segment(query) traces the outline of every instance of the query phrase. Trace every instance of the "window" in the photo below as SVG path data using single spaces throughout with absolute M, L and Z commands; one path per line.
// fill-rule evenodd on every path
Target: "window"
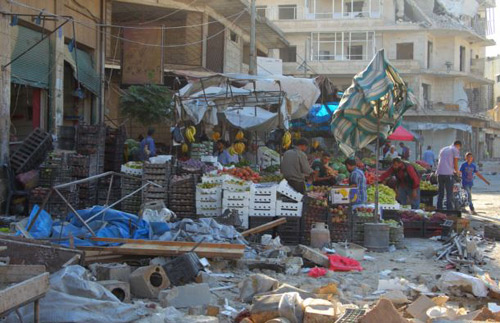
M 283 20 L 293 20 L 297 18 L 297 6 L 295 5 L 279 5 L 278 8 L 278 19 Z
M 256 11 L 257 15 L 264 17 L 267 17 L 267 6 L 256 6 Z
M 375 46 L 374 45 L 374 32 L 339 32 L 335 33 L 311 33 L 311 60 L 315 61 L 332 60 L 370 60 L 374 55 Z
M 432 108 L 431 99 L 431 87 L 429 84 L 423 83 L 422 84 L 423 93 L 424 107 L 426 109 L 430 109 Z
M 236 42 L 234 43 L 238 43 L 238 36 L 235 32 L 231 31 L 230 33 L 230 37 L 231 41 Z
M 433 48 L 433 43 L 429 41 L 428 43 L 427 54 L 427 68 L 430 69 L 432 64 Z
M 464 46 L 460 46 L 460 71 L 463 72 L 465 71 L 465 68 L 466 50 Z
M 414 47 L 413 43 L 400 43 L 396 45 L 396 55 L 398 60 L 413 60 L 413 47 Z
M 289 62 L 295 62 L 297 61 L 296 56 L 296 46 L 292 46 L 294 47 L 280 48 L 280 58 L 284 63 Z
M 499 83 L 500 83 L 500 74 L 496 75 L 496 82 Z

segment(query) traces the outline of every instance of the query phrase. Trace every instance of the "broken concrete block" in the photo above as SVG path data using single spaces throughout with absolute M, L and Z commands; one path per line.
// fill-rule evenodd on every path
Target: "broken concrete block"
M 107 280 L 103 281 L 98 281 L 99 285 L 100 284 L 107 289 L 114 295 L 122 302 L 129 303 L 131 299 L 130 296 L 130 287 L 129 283 L 121 281 L 115 280 Z
M 126 264 L 121 264 L 115 263 L 117 264 L 95 264 L 94 267 L 95 274 L 98 281 L 115 280 L 126 282 L 129 282 L 129 277 L 131 272 L 131 268 Z
M 303 258 L 315 264 L 323 267 L 328 268 L 330 264 L 327 256 L 319 251 L 311 248 L 304 245 L 298 245 L 299 249 Z
M 157 298 L 160 291 L 170 286 L 170 282 L 165 272 L 162 267 L 153 265 L 152 266 L 141 267 L 134 271 L 130 276 L 130 288 L 133 295 L 140 298 Z
M 417 300 L 410 304 L 406 310 L 411 316 L 424 322 L 426 322 L 429 318 L 427 314 L 426 313 L 427 310 L 437 305 L 428 297 L 424 295 L 421 295 Z
M 380 299 L 374 308 L 360 318 L 359 321 L 361 323 L 375 323 L 379 322 L 388 323 L 409 323 L 409 321 L 403 318 L 396 309 L 392 303 L 392 302 L 386 299 Z
M 302 268 L 303 264 L 303 259 L 300 257 L 290 257 L 285 260 L 285 268 L 286 266 L 285 273 L 288 275 L 295 275 L 299 274 Z
M 162 307 L 172 306 L 177 308 L 198 306 L 203 305 L 201 306 L 210 304 L 211 295 L 209 286 L 205 283 L 200 284 L 190 284 L 183 286 L 178 286 L 171 289 L 161 291 L 158 296 L 160 303 Z
M 382 297 L 381 298 L 387 299 L 391 301 L 394 305 L 400 305 L 409 303 L 409 301 L 405 294 L 402 291 L 398 290 L 392 290 L 394 291 L 389 291 L 380 296 Z
M 265 275 L 261 274 L 254 274 L 242 281 L 239 285 L 240 295 L 240 299 L 245 302 L 250 302 L 253 296 L 257 294 L 267 292 L 276 289 L 280 283 L 277 280 Z
M 195 315 L 188 315 L 184 317 L 183 318 L 183 322 L 198 323 L 219 323 L 219 319 L 216 317 L 211 316 Z
M 334 322 L 337 317 L 336 308 L 330 301 L 319 299 L 314 299 L 310 298 L 303 301 L 304 311 L 304 323 L 325 323 Z
M 220 312 L 220 308 L 217 306 L 208 305 L 206 308 L 206 315 L 211 316 L 218 316 Z
M 264 323 L 272 319 L 280 317 L 279 306 L 283 294 L 276 294 L 272 295 L 255 296 L 253 300 L 253 304 L 250 309 L 251 316 L 251 320 L 255 323 Z

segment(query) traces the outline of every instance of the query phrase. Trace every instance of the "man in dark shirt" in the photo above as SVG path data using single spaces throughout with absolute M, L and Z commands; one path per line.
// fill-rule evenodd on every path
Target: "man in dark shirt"
M 392 159 L 392 166 L 386 172 L 382 174 L 379 180 L 383 181 L 391 176 L 395 176 L 397 180 L 397 190 L 398 202 L 403 205 L 411 205 L 412 209 L 418 209 L 420 204 L 420 178 L 417 172 L 413 166 L 399 158 Z
M 305 153 L 308 147 L 308 141 L 303 138 L 297 140 L 294 148 L 289 150 L 284 153 L 280 168 L 284 178 L 286 179 L 291 187 L 298 192 L 304 195 L 306 190 L 305 186 L 305 182 L 306 178 L 310 176 L 313 172 L 310 166 Z
M 321 159 L 317 160 L 313 162 L 311 167 L 314 171 L 313 176 L 313 185 L 318 186 L 327 186 L 336 185 L 336 173 L 329 165 L 331 158 L 330 154 L 323 152 Z

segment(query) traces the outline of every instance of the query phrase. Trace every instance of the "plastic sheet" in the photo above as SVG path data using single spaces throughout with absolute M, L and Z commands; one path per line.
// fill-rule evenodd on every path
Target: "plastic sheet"
M 314 267 L 309 271 L 308 276 L 315 278 L 321 277 L 326 275 L 327 271 L 326 269 L 318 267 Z
M 82 266 L 69 266 L 51 275 L 50 280 L 50 288 L 45 297 L 40 300 L 40 322 L 64 322 L 129 322 L 141 319 L 152 313 L 142 304 L 126 304 L 119 301 L 113 294 L 100 284 L 89 280 L 90 277 L 87 271 Z M 25 322 L 33 322 L 33 306 L 30 304 L 20 309 L 21 316 Z M 19 322 L 17 315 L 12 313 L 6 318 L 6 322 Z
M 345 257 L 338 255 L 330 255 L 328 256 L 330 263 L 330 270 L 335 271 L 362 271 L 363 269 L 358 261 L 355 260 L 347 257 Z
M 29 232 L 33 238 L 40 239 L 46 238 L 50 236 L 52 228 L 52 223 L 53 225 L 52 219 L 49 213 L 44 210 L 42 210 L 31 228 Z M 30 214 L 28 223 L 26 229 L 28 228 L 34 217 L 40 208 L 38 205 L 35 205 L 32 210 Z M 21 231 L 17 231 L 16 235 L 21 235 Z

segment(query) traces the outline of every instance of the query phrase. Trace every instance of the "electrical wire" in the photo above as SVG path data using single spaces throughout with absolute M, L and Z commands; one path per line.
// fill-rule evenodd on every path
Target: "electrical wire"
M 156 22 L 165 18 L 169 17 L 178 13 L 179 12 L 185 10 L 183 9 L 178 9 L 170 13 L 165 15 L 145 22 L 139 23 L 139 25 L 143 25 L 151 23 Z M 193 0 L 192 2 L 187 5 L 187 6 L 191 6 L 192 5 L 199 0 Z

